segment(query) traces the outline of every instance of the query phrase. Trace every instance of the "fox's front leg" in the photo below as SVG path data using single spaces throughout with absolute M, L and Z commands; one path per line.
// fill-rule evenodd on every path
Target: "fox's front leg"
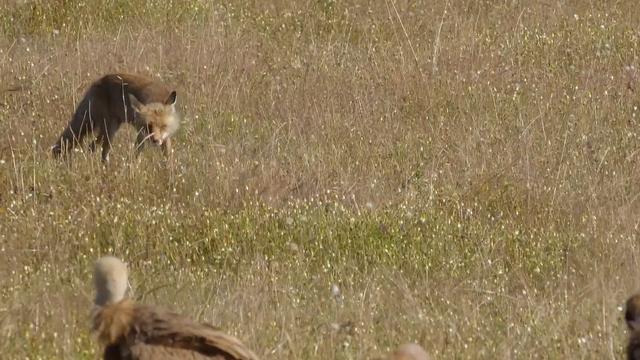
M 104 129 L 101 134 L 97 137 L 97 141 L 102 144 L 102 159 L 103 163 L 109 163 L 109 155 L 112 148 L 112 142 L 114 139 L 115 135 L 119 128 L 120 123 L 113 121 L 109 123 L 105 119 Z
M 140 154 L 144 148 L 147 138 L 146 134 L 141 128 L 138 132 L 134 146 L 135 146 L 135 158 L 138 159 Z
M 170 158 L 172 153 L 171 139 L 169 138 L 167 138 L 162 144 L 161 146 L 162 150 L 163 153 L 166 158 Z

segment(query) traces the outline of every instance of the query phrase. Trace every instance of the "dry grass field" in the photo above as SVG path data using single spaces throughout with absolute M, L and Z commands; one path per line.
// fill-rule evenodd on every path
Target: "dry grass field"
M 399 0 L 151 1 L 0 1 L 0 242 L 0 352 L 3 359 L 94 359 L 100 350 L 88 330 L 92 299 L 91 266 L 100 255 L 113 254 L 129 262 L 135 299 L 164 306 L 219 326 L 240 337 L 265 359 L 377 359 L 401 342 L 422 343 L 436 359 L 622 358 L 626 336 L 620 310 L 627 296 L 640 289 L 640 74 L 640 8 L 636 1 Z M 176 87 L 183 122 L 174 142 L 173 160 L 166 163 L 158 149 L 148 149 L 137 163 L 133 158 L 133 130 L 119 132 L 109 165 L 102 167 L 99 153 L 75 152 L 69 162 L 53 160 L 49 151 L 88 85 L 102 74 L 116 71 L 146 74 Z

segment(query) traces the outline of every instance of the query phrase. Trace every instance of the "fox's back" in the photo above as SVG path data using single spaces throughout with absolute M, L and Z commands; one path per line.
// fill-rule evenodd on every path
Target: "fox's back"
M 163 102 L 168 98 L 171 92 L 164 84 L 144 76 L 131 74 L 117 73 L 105 75 L 94 84 L 94 85 L 101 94 L 106 96 L 110 99 L 112 103 L 121 103 L 122 99 L 127 97 L 129 92 L 137 98 L 144 103 Z

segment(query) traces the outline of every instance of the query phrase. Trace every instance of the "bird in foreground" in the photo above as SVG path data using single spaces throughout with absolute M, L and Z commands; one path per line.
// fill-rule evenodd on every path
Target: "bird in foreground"
M 627 348 L 627 358 L 630 360 L 640 360 L 640 294 L 637 294 L 630 297 L 626 302 L 625 319 L 629 332 L 629 340 Z
M 107 256 L 96 261 L 94 272 L 94 283 L 96 290 L 96 295 L 93 313 L 93 330 L 104 347 L 103 359 L 108 360 L 192 359 L 241 360 L 258 360 L 257 356 L 236 338 L 208 325 L 194 322 L 186 317 L 156 307 L 138 304 L 125 297 L 128 283 L 128 271 L 126 265 L 118 258 Z
M 388 356 L 388 360 L 430 360 L 430 356 L 428 354 L 420 345 L 413 343 L 409 343 L 402 345 Z

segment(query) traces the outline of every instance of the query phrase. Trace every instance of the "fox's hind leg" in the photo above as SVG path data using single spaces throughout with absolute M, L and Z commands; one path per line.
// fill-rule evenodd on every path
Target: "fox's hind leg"
M 54 157 L 58 157 L 66 154 L 81 142 L 84 137 L 91 129 L 90 119 L 87 113 L 80 108 L 74 115 L 74 116 L 69 124 L 62 133 L 56 143 L 52 146 L 51 150 Z
M 97 140 L 97 138 L 93 140 L 92 140 L 88 147 L 89 149 L 92 153 L 96 151 L 97 147 L 98 138 Z
M 120 123 L 115 121 L 110 121 L 105 118 L 104 122 L 96 139 L 90 146 L 92 147 L 91 151 L 95 151 L 96 145 L 99 142 L 102 146 L 102 152 L 101 156 L 103 162 L 109 162 L 109 154 L 111 150 L 112 146 L 112 142 L 117 131 L 119 129 Z

